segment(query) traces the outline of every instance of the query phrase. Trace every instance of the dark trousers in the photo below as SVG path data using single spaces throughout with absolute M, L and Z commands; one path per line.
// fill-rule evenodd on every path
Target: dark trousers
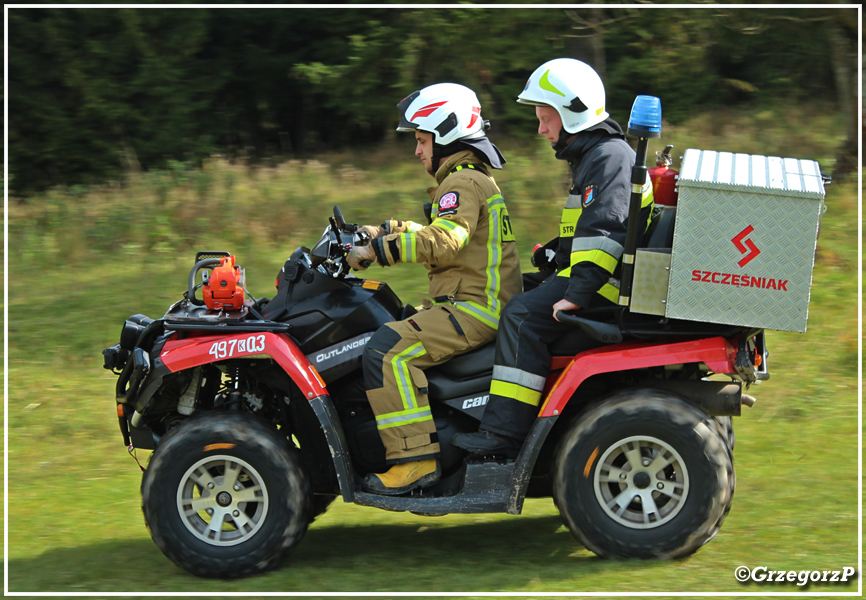
M 564 298 L 569 278 L 551 275 L 535 288 L 515 296 L 506 305 L 501 315 L 496 344 L 494 367 L 489 400 L 480 425 L 482 429 L 521 440 L 525 438 L 538 414 L 544 388 L 550 369 L 551 354 L 548 347 L 555 342 L 571 355 L 601 345 L 578 330 L 553 319 L 552 305 Z

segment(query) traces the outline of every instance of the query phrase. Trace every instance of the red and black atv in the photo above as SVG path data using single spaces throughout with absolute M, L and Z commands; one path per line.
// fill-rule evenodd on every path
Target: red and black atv
M 488 397 L 495 348 L 491 343 L 424 372 L 441 450 L 442 478 L 435 485 L 396 497 L 361 492 L 361 476 L 385 470 L 384 450 L 364 389 L 360 363 L 366 342 L 381 325 L 414 314 L 385 283 L 353 277 L 345 258 L 352 246 L 369 242 L 356 225 L 346 223 L 337 207 L 320 241 L 311 249 L 299 247 L 280 269 L 274 298 L 247 299 L 241 270 L 228 253 L 199 253 L 190 272 L 187 292 L 157 321 L 137 314 L 124 323 L 120 343 L 104 351 L 106 367 L 120 374 L 115 394 L 120 425 L 126 447 L 154 450 L 141 486 L 144 517 L 156 544 L 176 565 L 203 577 L 240 577 L 273 568 L 301 540 L 310 522 L 337 497 L 361 505 L 425 515 L 496 512 L 520 514 L 526 497 L 552 497 L 568 528 L 585 547 L 604 558 L 676 558 L 692 553 L 715 536 L 730 508 L 735 486 L 732 417 L 755 401 L 743 389 L 769 377 L 764 329 L 804 331 L 825 182 L 815 162 L 687 149 L 681 175 L 669 172 L 664 154 L 658 170 L 650 170 L 660 207 L 646 232 L 639 222 L 648 138 L 660 137 L 661 115 L 658 98 L 637 97 L 627 132 L 638 137 L 627 238 L 622 262 L 620 306 L 560 317 L 596 340 L 600 346 L 574 355 L 567 332 L 553 345 L 551 371 L 537 418 L 517 457 L 473 457 L 448 443 L 455 433 L 476 431 Z M 681 188 L 677 207 L 673 185 Z
M 520 514 L 526 497 L 553 497 L 569 530 L 590 550 L 603 557 L 679 557 L 693 552 L 716 534 L 730 508 L 734 486 L 732 417 L 751 401 L 742 388 L 768 376 L 763 330 L 630 314 L 624 307 L 570 319 L 604 345 L 577 355 L 555 355 L 543 405 L 523 448 L 516 458 L 475 459 L 448 442 L 455 433 L 476 431 L 487 400 L 493 360 L 492 343 L 425 372 L 430 401 L 440 441 L 442 477 L 434 486 L 395 497 L 361 492 L 361 476 L 386 470 L 383 447 L 364 390 L 360 361 L 366 342 L 381 325 L 413 314 L 385 283 L 353 277 L 344 258 L 353 244 L 366 242 L 356 225 L 345 223 L 337 206 L 329 227 L 314 248 L 298 248 L 280 269 L 274 298 L 254 300 L 244 295 L 243 274 L 227 252 L 199 253 L 190 272 L 187 293 L 156 321 L 138 314 L 124 322 L 120 343 L 104 351 L 106 367 L 118 372 L 117 409 L 122 434 L 127 447 L 154 450 L 141 485 L 144 518 L 157 545 L 177 565 L 201 577 L 240 577 L 273 568 L 301 540 L 310 522 L 340 495 L 344 502 L 425 515 L 496 512 Z M 645 243 L 670 248 L 674 210 L 659 215 Z M 196 285 L 196 273 L 203 272 L 203 283 Z

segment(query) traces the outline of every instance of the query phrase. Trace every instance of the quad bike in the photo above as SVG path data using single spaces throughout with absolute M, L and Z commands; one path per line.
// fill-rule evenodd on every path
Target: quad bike
M 345 223 L 337 206 L 329 227 L 313 249 L 298 248 L 280 269 L 274 298 L 254 300 L 245 296 L 242 272 L 227 252 L 198 253 L 190 274 L 187 293 L 158 320 L 135 314 L 124 323 L 120 343 L 104 351 L 106 367 L 119 372 L 116 391 L 120 429 L 128 449 L 154 449 L 141 486 L 144 517 L 155 542 L 174 563 L 201 577 L 239 577 L 272 568 L 301 540 L 310 522 L 340 495 L 345 502 L 424 515 L 495 512 L 520 513 L 526 497 L 552 496 L 570 530 L 587 548 L 604 557 L 679 557 L 693 552 L 716 534 L 731 504 L 734 487 L 732 419 L 749 400 L 742 387 L 767 376 L 762 330 L 630 317 L 622 310 L 571 320 L 606 343 L 597 349 L 554 357 L 546 397 L 529 436 L 517 458 L 474 459 L 448 442 L 455 433 L 476 431 L 487 400 L 493 360 L 492 343 L 426 371 L 426 384 L 441 446 L 442 478 L 436 485 L 401 496 L 380 496 L 360 491 L 363 474 L 386 471 L 383 448 L 363 386 L 361 359 L 365 344 L 382 324 L 409 316 L 415 309 L 402 303 L 385 283 L 353 277 L 344 258 L 353 244 L 366 241 L 356 225 Z M 671 223 L 659 221 L 652 235 L 670 238 Z M 196 272 L 211 273 L 196 287 Z M 707 379 L 712 374 L 725 376 L 722 382 Z
M 691 554 L 715 536 L 729 511 L 735 487 L 733 418 L 754 401 L 744 390 L 769 377 L 764 328 L 642 314 L 626 306 L 582 311 L 562 319 L 599 342 L 596 348 L 577 353 L 569 348 L 569 330 L 552 347 L 551 371 L 537 418 L 517 456 L 474 457 L 448 443 L 456 433 L 476 431 L 487 401 L 493 362 L 493 343 L 423 372 L 440 445 L 442 478 L 434 485 L 394 497 L 363 492 L 360 483 L 365 474 L 385 471 L 385 452 L 364 390 L 361 361 L 366 342 L 385 323 L 409 317 L 416 309 L 402 303 L 386 283 L 354 277 L 345 259 L 353 245 L 370 242 L 357 225 L 346 223 L 337 206 L 316 246 L 297 248 L 280 269 L 273 298 L 251 298 L 244 288 L 243 272 L 228 252 L 199 252 L 189 274 L 187 292 L 158 320 L 135 314 L 124 322 L 120 343 L 104 351 L 105 366 L 119 374 L 116 387 L 117 415 L 126 447 L 154 450 L 140 486 L 145 521 L 157 546 L 177 565 L 200 577 L 241 577 L 273 568 L 300 542 L 309 524 L 337 498 L 363 506 L 426 515 L 499 512 L 520 515 L 526 497 L 552 497 L 568 529 L 587 549 L 605 558 L 675 558 Z M 625 254 L 644 248 L 670 252 L 680 203 L 657 211 L 646 233 L 630 226 Z M 633 175 L 632 211 L 639 210 L 641 182 L 646 181 L 646 135 L 639 135 L 638 158 Z M 631 291 L 631 269 L 624 263 L 621 299 Z

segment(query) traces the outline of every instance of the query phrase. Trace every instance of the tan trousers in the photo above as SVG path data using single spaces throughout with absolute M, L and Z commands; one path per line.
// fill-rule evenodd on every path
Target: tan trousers
M 439 451 L 438 439 L 428 400 L 427 380 L 424 374 L 425 369 L 445 362 L 454 356 L 470 351 L 495 339 L 496 330 L 452 305 L 435 305 L 401 321 L 388 323 L 378 330 L 367 344 L 363 358 L 364 374 L 368 400 L 376 417 L 377 427 L 386 450 L 386 463 L 392 464 L 435 457 Z

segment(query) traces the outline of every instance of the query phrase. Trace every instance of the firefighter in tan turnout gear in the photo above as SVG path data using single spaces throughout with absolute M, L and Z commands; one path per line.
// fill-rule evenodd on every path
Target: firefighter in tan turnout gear
M 517 102 L 535 106 L 539 134 L 549 139 L 558 159 L 568 162 L 573 182 L 559 223 L 560 236 L 535 253 L 533 263 L 548 274 L 538 286 L 515 297 L 505 309 L 497 341 L 489 399 L 478 432 L 453 435 L 450 443 L 471 453 L 489 456 L 499 454 L 516 455 L 537 416 L 550 366 L 550 346 L 556 343 L 559 352 L 570 355 L 602 344 L 558 322 L 557 312 L 616 305 L 619 297 L 619 266 L 624 250 L 631 192 L 631 170 L 636 158 L 620 127 L 605 111 L 605 91 L 600 78 L 590 66 L 576 59 L 560 58 L 541 65 L 530 77 Z M 653 209 L 652 187 L 648 179 L 643 187 L 640 219 L 648 226 Z
M 484 133 L 489 124 L 480 117 L 480 103 L 472 90 L 454 83 L 441 83 L 414 92 L 397 105 L 402 116 L 397 131 L 415 132 L 416 154 L 437 184 L 429 190 L 432 208 L 427 226 L 408 221 L 390 220 L 379 226 L 363 226 L 373 239 L 368 246 L 355 246 L 348 256 L 349 264 L 359 270 L 374 262 L 384 267 L 402 263 L 423 263 L 428 270 L 430 299 L 424 301 L 424 309 L 401 321 L 389 323 L 380 328 L 368 342 L 362 359 L 366 390 L 386 452 L 387 472 L 365 476 L 364 490 L 391 496 L 434 484 L 440 476 L 438 439 L 428 400 L 424 370 L 494 340 L 498 328 L 500 312 L 508 300 L 521 290 L 521 277 L 515 241 L 503 197 L 491 175 L 492 169 L 501 169 L 505 159 Z

